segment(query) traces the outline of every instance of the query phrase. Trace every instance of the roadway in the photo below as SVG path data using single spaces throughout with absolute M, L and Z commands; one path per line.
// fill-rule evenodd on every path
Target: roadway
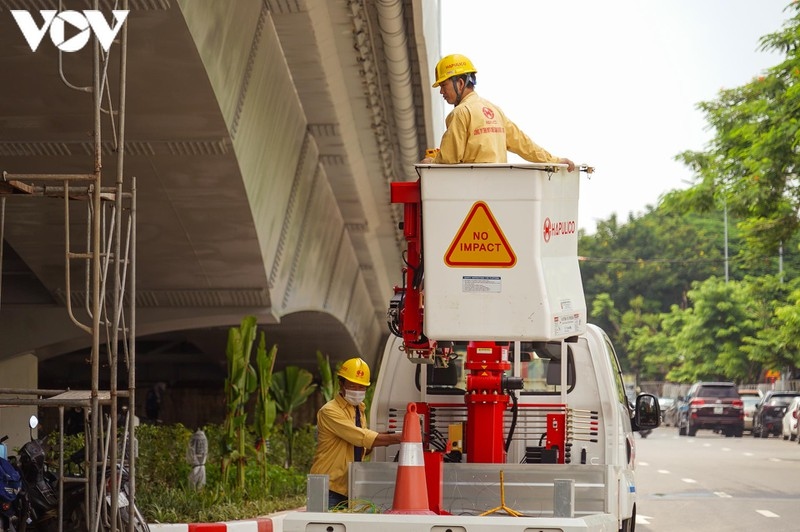
M 639 497 L 636 528 L 637 532 L 664 531 L 732 531 L 768 530 L 775 532 L 800 530 L 800 445 L 779 438 L 757 439 L 746 433 L 743 438 L 727 438 L 707 430 L 699 430 L 696 437 L 678 436 L 676 427 L 661 427 L 646 438 L 636 437 L 637 489 Z

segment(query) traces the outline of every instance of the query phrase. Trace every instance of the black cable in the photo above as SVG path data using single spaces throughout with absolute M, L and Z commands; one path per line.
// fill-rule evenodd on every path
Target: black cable
M 506 453 L 508 452 L 513 436 L 515 430 L 515 426 L 517 421 L 518 407 L 518 400 L 515 393 L 511 390 L 505 390 L 511 397 L 513 405 L 512 408 L 512 419 L 511 424 L 505 445 L 505 449 Z

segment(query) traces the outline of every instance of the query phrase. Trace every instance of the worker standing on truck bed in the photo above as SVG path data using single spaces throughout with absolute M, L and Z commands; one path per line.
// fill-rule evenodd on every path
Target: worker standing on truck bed
M 367 428 L 364 401 L 366 391 L 370 384 L 370 368 L 363 359 L 356 357 L 344 362 L 337 373 L 339 380 L 339 393 L 317 412 L 317 445 L 310 474 L 327 474 L 329 478 L 329 508 L 333 508 L 348 499 L 348 471 L 350 462 L 358 461 L 373 448 L 401 443 L 402 433 L 379 433 Z
M 434 88 L 439 87 L 440 93 L 449 104 L 454 105 L 454 109 L 446 118 L 446 130 L 442 137 L 439 150 L 435 157 L 426 156 L 421 163 L 446 164 L 473 163 L 506 163 L 508 150 L 530 162 L 566 164 L 570 173 L 575 167 L 574 162 L 567 158 L 554 156 L 534 142 L 513 123 L 497 106 L 482 98 L 474 91 L 477 71 L 470 60 L 465 55 L 453 54 L 444 57 L 436 64 Z

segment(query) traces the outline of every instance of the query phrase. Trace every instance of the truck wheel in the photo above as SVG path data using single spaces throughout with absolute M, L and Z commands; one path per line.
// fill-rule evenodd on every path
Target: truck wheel
M 624 519 L 621 524 L 620 532 L 634 532 L 635 530 L 636 511 L 636 507 L 634 504 L 632 511 L 632 516 L 628 519 Z

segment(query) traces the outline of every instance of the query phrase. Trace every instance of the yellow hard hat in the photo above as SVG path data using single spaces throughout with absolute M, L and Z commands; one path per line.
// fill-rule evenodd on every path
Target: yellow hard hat
M 469 58 L 460 54 L 452 54 L 444 57 L 436 64 L 435 73 L 436 82 L 431 86 L 434 88 L 438 87 L 442 82 L 454 76 L 471 73 L 478 73 Z
M 342 364 L 337 374 L 338 376 L 342 377 L 351 382 L 366 386 L 370 386 L 370 370 L 368 364 L 358 356 L 353 358 L 349 359 Z

